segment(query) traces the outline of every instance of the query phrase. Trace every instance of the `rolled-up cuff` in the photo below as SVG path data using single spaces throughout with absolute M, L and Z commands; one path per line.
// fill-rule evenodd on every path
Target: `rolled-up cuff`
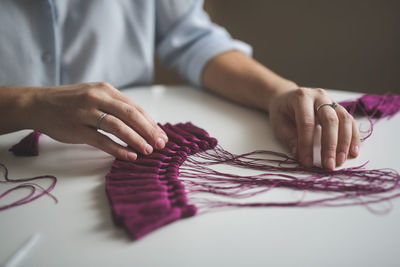
M 193 57 L 189 61 L 186 69 L 181 69 L 180 71 L 187 80 L 192 84 L 199 87 L 203 87 L 202 80 L 202 73 L 205 66 L 209 60 L 222 53 L 233 50 L 241 51 L 249 56 L 252 56 L 252 47 L 249 45 L 241 41 L 232 39 L 223 39 L 215 37 L 206 38 L 198 42 L 192 49 L 196 50 L 196 53 L 193 53 Z

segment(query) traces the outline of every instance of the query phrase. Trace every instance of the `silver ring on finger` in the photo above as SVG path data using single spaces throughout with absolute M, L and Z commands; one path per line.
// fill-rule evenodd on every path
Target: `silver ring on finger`
M 326 106 L 329 106 L 334 109 L 339 105 L 335 102 L 331 102 L 333 103 L 325 103 L 321 104 L 316 108 L 316 112 L 317 112 L 322 108 Z
M 101 126 L 102 120 L 109 114 L 105 112 L 101 114 L 98 119 L 97 122 L 96 126 L 97 130 L 101 130 Z

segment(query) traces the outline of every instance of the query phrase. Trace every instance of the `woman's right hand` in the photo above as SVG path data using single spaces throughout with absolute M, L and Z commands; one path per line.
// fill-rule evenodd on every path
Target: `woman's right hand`
M 88 144 L 104 151 L 120 159 L 134 161 L 137 157 L 137 153 L 148 155 L 155 149 L 163 149 L 168 140 L 167 135 L 136 103 L 106 82 L 99 82 L 95 83 L 84 83 L 64 86 L 32 88 L 29 112 L 23 128 L 31 128 L 46 134 L 54 139 L 65 143 L 78 144 Z M 101 130 L 113 134 L 128 145 L 128 147 L 122 146 L 97 130 L 99 119 L 104 113 L 108 114 L 101 121 Z

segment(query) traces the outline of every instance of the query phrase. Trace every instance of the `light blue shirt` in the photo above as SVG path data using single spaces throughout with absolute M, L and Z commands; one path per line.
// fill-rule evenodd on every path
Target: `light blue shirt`
M 231 50 L 238 50 L 251 55 L 251 47 L 245 43 L 232 39 L 226 30 L 212 23 L 203 9 L 203 1 L 199 0 L 25 0 L 21 1 L 9 0 L 1 0 L 0 5 L 0 86 L 52 86 L 85 82 L 106 81 L 118 88 L 151 83 L 153 78 L 153 57 L 155 52 L 166 67 L 176 69 L 191 84 L 201 87 L 201 74 L 204 66 L 210 59 L 223 52 Z

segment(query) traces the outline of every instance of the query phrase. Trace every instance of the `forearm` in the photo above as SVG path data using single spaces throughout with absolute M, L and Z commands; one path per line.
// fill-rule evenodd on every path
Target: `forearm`
M 3 134 L 23 129 L 29 128 L 30 126 L 29 121 L 31 121 L 32 113 L 30 109 L 33 98 L 33 93 L 36 88 L 26 87 L 12 87 L 0 86 L 0 134 Z
M 205 87 L 214 92 L 233 101 L 247 106 L 261 109 L 267 111 L 269 106 L 269 101 L 273 95 L 282 90 L 298 88 L 296 83 L 283 78 L 270 70 L 253 59 L 238 51 L 230 51 L 217 56 L 209 61 L 206 65 L 203 72 L 202 80 Z

